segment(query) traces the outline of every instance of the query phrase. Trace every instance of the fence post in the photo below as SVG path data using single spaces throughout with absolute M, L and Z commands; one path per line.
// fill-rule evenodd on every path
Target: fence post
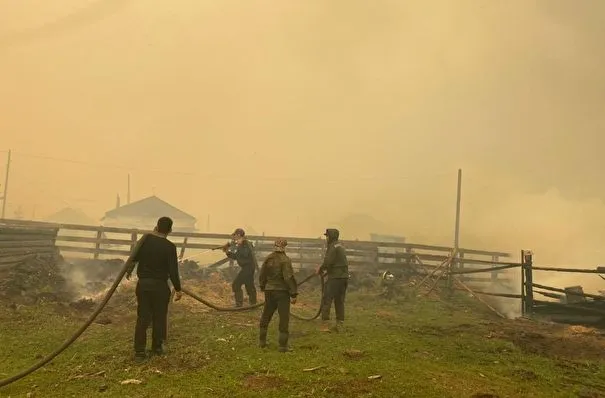
M 376 244 L 375 248 L 374 259 L 374 263 L 373 268 L 375 267 L 379 267 L 380 263 L 380 256 L 381 258 L 380 248 L 378 244 Z
M 499 257 L 496 255 L 492 255 L 492 267 L 496 267 L 498 262 L 499 262 Z M 498 272 L 491 272 L 491 279 L 492 283 L 493 283 L 497 282 L 498 276 Z
M 185 251 L 188 240 L 188 237 L 185 237 L 183 243 L 183 244 L 181 248 L 179 258 L 182 259 L 184 258 Z
M 520 269 L 521 283 L 521 312 L 522 316 L 526 316 L 526 305 L 525 284 L 525 270 L 523 257 L 523 251 L 521 251 L 521 265 Z
M 524 281 L 525 309 L 525 313 L 531 315 L 533 314 L 533 309 L 534 305 L 533 298 L 533 275 L 532 271 L 533 261 L 533 255 L 531 251 L 527 250 L 522 250 L 522 257 L 524 273 Z
M 131 232 L 131 241 L 130 250 L 131 254 L 133 252 L 136 245 L 138 239 L 138 235 L 137 232 Z
M 103 227 L 99 227 L 97 231 L 96 237 L 95 250 L 93 256 L 95 260 L 99 258 L 101 247 L 101 240 L 103 236 Z

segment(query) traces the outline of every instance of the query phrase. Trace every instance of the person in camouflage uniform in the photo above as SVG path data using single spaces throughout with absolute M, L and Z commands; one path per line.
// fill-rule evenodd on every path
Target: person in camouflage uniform
M 345 317 L 345 298 L 349 279 L 348 262 L 345 249 L 339 241 L 339 231 L 336 229 L 327 229 L 325 234 L 327 241 L 327 248 L 323 263 L 317 270 L 317 274 L 326 274 L 328 279 L 326 283 L 326 287 L 322 305 L 321 319 L 326 323 L 330 320 L 330 312 L 333 301 L 334 303 L 337 323 L 336 324 L 336 330 L 343 325 Z
M 228 245 L 224 246 L 223 249 L 228 258 L 235 260 L 240 268 L 239 272 L 232 284 L 232 290 L 234 294 L 235 304 L 236 307 L 242 307 L 244 298 L 242 290 L 242 285 L 244 285 L 247 293 L 250 305 L 256 305 L 257 301 L 257 292 L 254 283 L 254 275 L 258 265 L 252 243 L 246 239 L 244 229 L 239 228 L 234 231 L 232 237 L 236 247 L 232 251 Z
M 296 303 L 297 291 L 297 283 L 294 276 L 291 259 L 286 255 L 285 250 L 288 242 L 284 239 L 276 239 L 274 246 L 274 251 L 266 258 L 261 267 L 259 275 L 260 290 L 264 292 L 265 300 L 263 311 L 260 320 L 259 346 L 264 349 L 267 345 L 266 341 L 267 337 L 268 326 L 276 310 L 279 316 L 279 352 L 285 352 L 289 351 L 288 345 L 289 329 L 290 305 Z

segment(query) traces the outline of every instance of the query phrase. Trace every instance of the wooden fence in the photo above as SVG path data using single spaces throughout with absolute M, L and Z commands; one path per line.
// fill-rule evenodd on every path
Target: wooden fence
M 529 251 L 522 251 L 522 292 L 521 296 L 523 313 L 529 316 L 534 315 L 545 315 L 554 320 L 573 323 L 582 323 L 605 324 L 605 295 L 597 295 L 584 293 L 580 285 L 564 288 L 559 288 L 545 285 L 534 282 L 534 271 L 580 274 L 594 274 L 605 281 L 605 267 L 598 267 L 593 269 L 562 268 L 533 266 L 533 254 Z M 555 299 L 549 301 L 543 298 Z
M 0 222 L 0 268 L 22 262 L 31 257 L 55 257 L 58 253 L 58 248 L 56 242 L 59 228 L 48 225 L 17 225 L 13 223 Z
M 531 317 L 537 315 L 549 316 L 550 320 L 571 323 L 598 324 L 605 326 L 605 294 L 599 295 L 584 293 L 581 286 L 575 286 L 563 288 L 559 288 L 534 282 L 534 271 L 564 273 L 587 274 L 595 274 L 605 281 L 605 267 L 598 267 L 594 269 L 586 269 L 533 266 L 533 253 L 523 250 L 521 254 L 521 263 L 501 263 L 495 267 L 469 270 L 461 267 L 452 268 L 447 275 L 457 279 L 454 289 L 467 291 L 490 307 L 493 311 L 502 316 L 497 309 L 493 308 L 483 297 L 495 297 L 519 300 L 522 315 Z M 516 268 L 520 270 L 519 286 L 516 290 L 521 293 L 514 293 L 498 291 L 486 291 L 471 289 L 459 280 L 460 276 L 498 270 L 502 271 Z M 506 290 L 511 290 L 509 286 Z
M 394 270 L 414 266 L 427 270 L 435 269 L 452 255 L 452 247 L 408 243 L 343 240 L 342 244 L 346 247 L 350 266 L 353 272 L 364 270 Z M 146 231 L 122 228 L 63 224 L 54 224 L 26 221 L 9 220 L 4 222 L 13 225 L 26 225 L 58 230 L 56 245 L 64 256 L 84 254 L 96 258 L 106 257 L 117 258 L 124 258 L 128 256 L 137 241 Z M 503 282 L 510 282 L 505 276 L 506 268 L 502 269 L 500 259 L 509 257 L 508 253 L 463 248 L 458 250 L 458 254 L 454 260 L 456 270 L 467 273 L 459 277 L 467 282 Z M 179 250 L 179 256 L 185 259 L 192 257 L 201 259 L 200 254 L 208 253 L 232 238 L 227 234 L 173 232 L 170 237 Z M 315 267 L 322 262 L 322 258 L 325 251 L 325 241 L 317 238 L 286 237 L 289 243 L 287 250 L 296 268 Z M 263 260 L 273 248 L 274 236 L 249 236 L 255 247 L 259 261 Z M 223 260 L 209 264 L 211 266 L 227 262 Z M 470 275 L 475 270 L 482 275 Z

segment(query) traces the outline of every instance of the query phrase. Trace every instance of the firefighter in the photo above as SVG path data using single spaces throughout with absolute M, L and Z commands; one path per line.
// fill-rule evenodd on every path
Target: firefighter
M 232 236 L 235 246 L 232 250 L 229 245 L 224 245 L 223 250 L 229 258 L 235 260 L 240 268 L 239 272 L 232 284 L 232 290 L 234 294 L 235 307 L 242 307 L 244 298 L 242 290 L 242 285 L 244 285 L 248 296 L 249 304 L 254 306 L 257 302 L 257 293 L 254 282 L 254 277 L 255 271 L 259 268 L 252 243 L 247 240 L 243 229 L 239 228 L 233 232 Z
M 152 353 L 158 355 L 164 354 L 163 343 L 166 337 L 167 316 L 171 293 L 168 283 L 169 278 L 176 292 L 175 301 L 181 300 L 182 295 L 180 278 L 178 268 L 178 260 L 176 246 L 166 238 L 172 231 L 173 221 L 167 217 L 161 217 L 158 221 L 153 233 L 145 235 L 139 240 L 127 262 L 126 277 L 129 281 L 136 264 L 138 281 L 136 287 L 137 309 L 137 318 L 134 336 L 135 361 L 140 362 L 146 359 L 147 331 L 150 324 L 152 325 Z
M 327 240 L 327 248 L 323 263 L 316 271 L 317 274 L 326 274 L 328 279 L 326 283 L 325 295 L 323 300 L 321 318 L 326 324 L 330 320 L 330 313 L 332 302 L 334 303 L 336 318 L 336 331 L 342 326 L 345 319 L 345 298 L 349 279 L 348 262 L 345 248 L 341 244 L 339 240 L 339 231 L 336 229 L 327 229 L 324 234 Z M 323 328 L 327 331 L 327 325 Z
M 297 293 L 297 284 L 294 275 L 291 259 L 286 255 L 285 250 L 288 242 L 284 239 L 277 239 L 274 244 L 274 250 L 266 259 L 263 263 L 259 273 L 259 284 L 261 289 L 264 293 L 265 299 L 263 311 L 260 320 L 259 346 L 264 349 L 267 345 L 267 332 L 268 326 L 276 310 L 279 316 L 279 337 L 278 339 L 280 352 L 288 352 L 290 305 L 296 303 Z

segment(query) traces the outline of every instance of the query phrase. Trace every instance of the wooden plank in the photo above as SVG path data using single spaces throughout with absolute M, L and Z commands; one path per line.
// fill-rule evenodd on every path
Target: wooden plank
M 102 248 L 98 250 L 94 248 L 74 247 L 58 245 L 60 251 L 68 252 L 89 253 L 93 254 L 97 253 L 100 255 L 108 255 L 129 256 L 131 251 L 126 250 L 106 249 Z
M 25 240 L 27 241 L 50 240 L 54 240 L 55 236 L 51 234 L 38 234 L 34 233 L 28 234 L 13 234 L 15 235 L 7 234 L 0 234 L 0 242 L 21 241 Z
M 0 229 L 0 235 L 9 235 L 7 236 L 16 235 L 16 236 L 23 235 L 37 235 L 54 236 L 57 234 L 57 230 L 47 229 L 31 229 L 13 228 L 1 226 Z
M 491 276 L 482 278 L 478 277 L 461 276 L 459 279 L 463 280 L 465 282 L 487 283 L 494 283 L 493 278 L 492 280 Z M 499 277 L 496 282 L 501 283 L 509 283 L 513 280 L 512 279 Z
M 29 248 L 46 247 L 51 247 L 55 245 L 55 242 L 52 240 L 34 240 L 32 241 L 0 241 L 0 251 L 4 248 L 31 247 Z
M 499 271 L 515 268 L 519 268 L 522 266 L 519 264 L 509 264 L 491 268 L 475 269 L 467 269 L 460 271 L 452 271 L 451 274 L 455 275 L 470 274 L 487 272 L 491 272 L 493 273 Z
M 575 273 L 585 273 L 596 274 L 600 274 L 603 272 L 596 269 L 583 269 L 565 268 L 543 267 L 538 267 L 532 266 L 533 271 L 550 271 L 554 272 Z
M 482 250 L 470 249 L 460 249 L 458 250 L 460 253 L 464 253 L 469 255 L 473 255 L 494 256 L 503 257 L 507 258 L 511 256 L 510 253 L 499 252 Z
M 116 239 L 102 238 L 100 239 L 96 237 L 88 237 L 66 236 L 58 236 L 56 240 L 62 242 L 72 242 L 87 243 L 105 245 L 119 245 L 130 246 L 132 242 L 130 239 Z
M 566 294 L 576 296 L 591 298 L 595 300 L 605 300 L 605 296 L 596 295 L 584 293 L 575 292 L 571 291 L 567 291 L 564 289 L 557 288 L 539 284 L 533 283 L 532 282 L 532 287 L 534 288 L 538 288 Z
M 43 246 L 41 247 L 9 247 L 0 249 L 0 255 L 8 255 L 16 253 L 36 253 L 49 252 L 56 251 L 57 247 L 55 246 Z
M 473 290 L 474 293 L 481 295 L 494 296 L 494 297 L 513 298 L 518 299 L 522 298 L 522 295 L 518 294 L 498 293 L 488 292 Z M 453 288 L 456 290 L 466 291 L 466 289 L 460 288 Z
M 605 308 L 598 308 L 580 305 L 578 304 L 567 304 L 556 302 L 543 301 L 539 300 L 534 300 L 534 309 L 539 311 L 541 307 L 546 308 L 556 308 L 562 310 L 577 312 L 585 312 L 596 313 L 605 315 Z

